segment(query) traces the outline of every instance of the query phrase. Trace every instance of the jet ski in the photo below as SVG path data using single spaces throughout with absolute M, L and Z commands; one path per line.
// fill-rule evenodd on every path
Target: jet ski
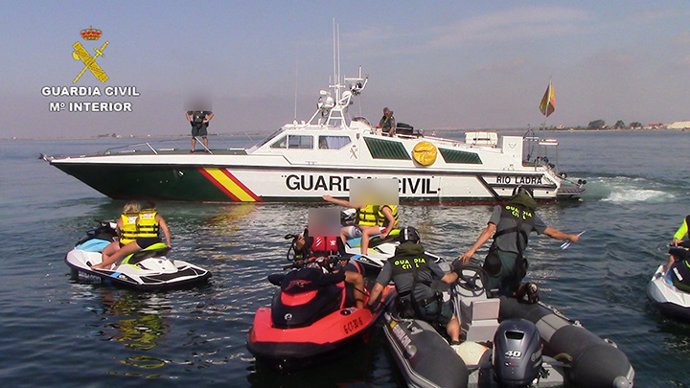
M 676 259 L 669 271 L 664 272 L 664 266 L 660 264 L 647 286 L 647 293 L 653 304 L 665 315 L 686 322 L 690 322 L 690 286 L 682 283 L 683 276 L 680 272 L 680 266 L 689 265 L 690 253 L 686 247 L 670 247 L 669 252 Z
M 366 341 L 389 303 L 395 296 L 395 287 L 387 286 L 383 293 L 381 304 L 374 310 L 355 307 L 352 287 L 344 282 L 344 276 L 338 265 L 351 258 L 348 254 L 341 255 L 337 245 L 338 237 L 313 236 L 310 242 L 312 249 L 308 257 L 297 256 L 292 258 L 293 263 L 285 268 L 292 271 L 286 274 L 273 274 L 267 278 L 273 284 L 280 287 L 276 292 L 270 307 L 262 307 L 257 309 L 252 326 L 247 334 L 247 348 L 259 362 L 284 370 L 299 369 L 330 358 L 339 354 L 349 346 Z M 374 283 L 370 275 L 365 280 L 365 306 L 369 291 Z
M 489 298 L 484 288 L 486 276 L 482 268 L 475 264 L 461 267 L 459 281 L 445 296 L 453 299 L 456 313 L 461 320 L 462 344 L 451 346 L 439 329 L 422 320 L 400 318 L 394 306 L 384 316 L 384 333 L 401 372 L 410 387 L 546 387 L 567 386 L 590 387 L 633 387 L 634 371 L 625 354 L 610 341 L 602 339 L 588 331 L 577 322 L 567 318 L 553 308 L 540 302 L 528 303 L 512 298 Z M 443 267 L 448 268 L 448 263 L 439 263 Z
M 101 222 L 97 228 L 87 232 L 87 236 L 78 242 L 72 250 L 68 252 L 65 258 L 65 262 L 71 269 L 72 278 L 111 284 L 146 291 L 176 288 L 183 288 L 207 281 L 212 276 L 208 270 L 181 260 L 173 260 L 166 257 L 169 249 L 165 244 L 161 243 L 154 244 L 139 252 L 129 255 L 122 260 L 113 269 L 92 269 L 91 266 L 102 261 L 101 251 L 111 243 L 116 235 L 116 224 L 111 222 Z

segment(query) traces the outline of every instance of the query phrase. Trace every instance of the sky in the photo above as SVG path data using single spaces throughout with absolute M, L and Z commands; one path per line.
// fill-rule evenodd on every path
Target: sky
M 313 1 L 117 1 L 0 1 L 0 137 L 88 137 L 106 133 L 172 135 L 190 132 L 184 116 L 186 99 L 201 93 L 212 100 L 215 116 L 209 129 L 211 133 L 236 134 L 273 131 L 293 119 L 306 120 L 313 114 L 320 89 L 325 89 L 333 75 L 333 18 L 340 27 L 341 74 L 354 75 L 360 65 L 369 77 L 367 88 L 351 108 L 351 114 L 377 122 L 385 105 L 394 110 L 397 120 L 425 129 L 491 129 L 535 127 L 545 122 L 537 107 L 550 79 L 555 83 L 556 111 L 545 120 L 547 125 L 582 126 L 593 120 L 652 123 L 690 120 L 690 1 L 678 1 L 376 1 L 319 2 Z M 135 86 L 140 96 L 108 97 L 43 96 L 41 88 L 72 86 Z M 130 102 L 133 112 L 50 112 L 50 102 L 77 102 L 81 101 Z M 72 80 L 85 64 L 72 58 L 73 44 L 80 41 L 90 54 L 106 41 L 110 43 L 96 61 L 110 78 L 101 84 L 88 69 L 75 85 Z M 98 42 L 85 42 L 78 32 L 90 26 L 103 31 Z

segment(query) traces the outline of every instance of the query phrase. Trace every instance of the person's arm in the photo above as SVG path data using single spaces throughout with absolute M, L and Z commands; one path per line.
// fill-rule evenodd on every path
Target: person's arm
M 122 218 L 120 217 L 119 216 L 116 222 L 116 231 L 115 229 L 116 234 L 115 239 L 114 237 L 113 241 L 119 241 L 121 231 L 123 224 Z
M 214 116 L 213 112 L 209 112 L 205 117 L 203 121 L 203 123 L 207 123 L 211 121 L 211 120 Z
M 336 198 L 330 195 L 326 194 L 322 198 L 328 202 L 341 206 L 351 208 L 356 208 L 356 206 L 354 206 L 348 201 Z
M 383 267 L 376 278 L 376 282 L 374 287 L 370 293 L 368 301 L 368 307 L 375 307 L 375 305 L 379 303 L 378 299 L 382 292 L 384 288 L 390 281 L 392 277 L 392 264 L 386 260 Z
M 550 237 L 554 239 L 573 242 L 577 242 L 580 238 L 580 236 L 571 234 L 565 233 L 553 227 L 547 226 L 543 233 Z
M 187 121 L 192 122 L 193 118 L 191 114 L 189 113 L 191 112 L 185 112 L 185 116 L 187 120 Z
M 686 219 L 684 219 L 681 225 L 677 231 L 675 233 L 673 237 L 672 243 L 675 247 L 676 246 L 680 243 L 686 234 L 688 234 L 688 227 Z
M 476 241 L 470 249 L 461 256 L 462 263 L 467 263 L 480 247 L 484 245 L 496 232 L 496 224 L 492 223 L 488 223 L 488 224 L 484 231 L 479 236 Z
M 160 228 L 163 232 L 166 241 L 166 245 L 171 248 L 171 237 L 167 224 L 165 220 L 162 216 L 158 215 L 156 215 L 157 220 L 159 224 Z
M 450 285 L 454 284 L 455 282 L 458 278 L 459 277 L 457 273 L 453 272 L 448 272 L 450 273 L 447 273 L 440 279 L 444 282 Z
M 382 210 L 382 211 L 386 218 L 388 222 L 386 227 L 385 228 L 381 233 L 381 238 L 383 238 L 387 237 L 391 230 L 394 228 L 396 221 L 389 206 L 384 206 Z

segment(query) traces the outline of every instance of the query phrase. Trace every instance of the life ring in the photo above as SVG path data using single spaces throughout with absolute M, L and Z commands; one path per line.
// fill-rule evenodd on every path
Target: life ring
M 416 144 L 412 152 L 413 159 L 419 164 L 423 166 L 428 166 L 432 165 L 435 161 L 437 157 L 437 147 L 433 144 L 427 141 L 423 141 Z

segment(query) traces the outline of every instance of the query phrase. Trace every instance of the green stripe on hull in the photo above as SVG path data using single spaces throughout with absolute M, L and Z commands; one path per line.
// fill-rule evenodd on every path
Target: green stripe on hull
M 105 195 L 115 199 L 154 199 L 192 201 L 217 201 L 228 202 L 233 200 L 224 193 L 199 172 L 195 166 L 183 167 L 127 165 L 53 164 L 58 168 L 66 173 L 71 175 Z

